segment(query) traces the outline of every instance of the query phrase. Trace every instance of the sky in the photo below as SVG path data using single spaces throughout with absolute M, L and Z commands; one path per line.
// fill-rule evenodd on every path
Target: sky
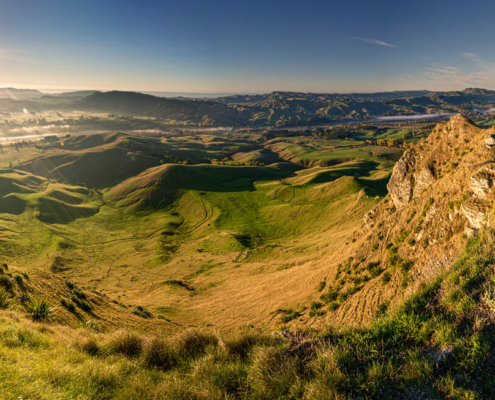
M 461 90 L 467 87 L 495 88 L 495 1 L 403 1 L 263 0 L 183 0 L 179 1 L 129 0 L 0 0 L 0 87 L 32 88 L 46 91 L 83 90 L 87 89 L 211 93 L 262 93 L 277 90 L 309 92 L 363 92 L 405 90 Z

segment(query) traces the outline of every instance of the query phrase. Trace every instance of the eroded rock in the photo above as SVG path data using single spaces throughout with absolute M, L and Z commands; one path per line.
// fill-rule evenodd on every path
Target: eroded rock
M 435 173 L 431 167 L 424 167 L 419 173 L 415 180 L 415 185 L 413 191 L 413 198 L 416 198 L 436 180 Z
M 413 195 L 414 177 L 409 173 L 414 169 L 415 161 L 415 153 L 409 148 L 404 154 L 400 160 L 394 166 L 392 175 L 388 184 L 387 187 L 394 205 L 399 209 L 408 203 L 411 199 Z
M 488 215 L 485 206 L 479 203 L 463 203 L 460 208 L 461 213 L 466 217 L 470 224 L 472 228 L 480 229 L 487 225 L 488 219 Z

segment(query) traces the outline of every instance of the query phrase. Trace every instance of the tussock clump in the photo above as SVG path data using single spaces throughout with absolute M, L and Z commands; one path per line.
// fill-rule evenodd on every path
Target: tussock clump
M 245 330 L 233 336 L 223 339 L 220 344 L 230 356 L 239 357 L 243 359 L 246 359 L 253 348 L 258 345 L 263 345 L 268 346 L 277 344 L 282 340 L 270 334 L 253 330 Z
M 158 368 L 164 370 L 168 370 L 179 364 L 179 355 L 173 344 L 165 340 L 158 338 L 154 338 L 146 343 L 142 355 L 142 361 L 145 366 L 149 368 Z
M 192 329 L 187 330 L 175 337 L 175 344 L 179 350 L 179 351 L 183 352 L 189 356 L 196 356 L 204 352 L 208 346 L 215 345 L 219 344 L 219 340 L 217 335 L 213 334 Z
M 195 362 L 192 367 L 192 380 L 195 382 L 201 382 L 201 393 L 204 393 L 206 398 L 232 398 L 233 395 L 242 391 L 246 391 L 247 369 L 245 364 L 240 360 L 229 360 L 225 353 L 221 348 L 216 347 L 209 350 L 206 355 Z
M 80 349 L 82 351 L 90 355 L 95 356 L 102 354 L 103 350 L 96 337 L 94 336 L 90 336 L 88 337 L 84 337 L 81 339 L 76 343 L 76 347 Z
M 253 351 L 251 359 L 252 363 L 249 369 L 248 379 L 254 393 L 255 397 L 268 398 L 284 398 L 298 395 L 301 388 L 301 382 L 298 372 L 299 366 L 296 358 L 288 357 L 287 350 L 284 346 L 257 346 Z
M 130 332 L 125 330 L 118 331 L 112 336 L 107 344 L 107 348 L 110 353 L 122 354 L 130 358 L 139 356 L 142 353 L 144 345 L 144 338 L 136 333 Z

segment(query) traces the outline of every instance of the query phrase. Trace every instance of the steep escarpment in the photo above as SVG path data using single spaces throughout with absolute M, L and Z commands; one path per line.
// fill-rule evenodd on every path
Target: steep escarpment
M 322 299 L 328 301 L 332 310 L 327 320 L 359 325 L 370 320 L 378 311 L 399 303 L 409 295 L 417 291 L 419 287 L 450 267 L 460 254 L 468 237 L 473 237 L 486 227 L 493 225 L 493 205 L 495 198 L 495 129 L 480 128 L 461 115 L 455 115 L 448 123 L 437 125 L 430 136 L 406 151 L 395 166 L 388 185 L 389 195 L 365 215 L 362 229 L 353 235 L 349 257 L 337 267 L 335 275 L 328 278 L 328 293 L 323 292 Z

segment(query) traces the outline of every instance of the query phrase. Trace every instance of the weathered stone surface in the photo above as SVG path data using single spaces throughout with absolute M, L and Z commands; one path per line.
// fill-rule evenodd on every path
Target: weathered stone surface
M 414 169 L 415 161 L 415 155 L 411 149 L 408 149 L 394 167 L 392 175 L 387 187 L 394 205 L 399 209 L 405 205 L 411 200 L 413 193 L 414 179 L 410 172 Z
M 483 205 L 476 203 L 463 203 L 460 208 L 461 213 L 467 218 L 472 228 L 480 229 L 487 225 L 488 220 L 488 216 L 485 208 Z
M 474 228 L 472 228 L 466 227 L 464 231 L 468 238 L 472 238 L 476 236 L 478 232 L 478 229 Z
M 422 193 L 424 189 L 428 188 L 431 184 L 435 182 L 436 178 L 433 171 L 430 167 L 424 167 L 419 173 L 415 180 L 415 185 L 413 191 L 413 198 L 418 197 Z
M 489 134 L 485 137 L 485 143 L 487 147 L 491 148 L 495 146 L 495 135 Z
M 373 227 L 374 225 L 376 212 L 376 208 L 371 209 L 368 213 L 364 215 L 363 220 L 364 218 L 365 228 L 368 229 L 369 229 Z
M 495 176 L 495 171 L 490 167 L 485 167 L 470 178 L 470 182 L 472 191 L 475 196 L 481 199 L 487 199 L 492 197 L 492 191 L 494 186 Z

